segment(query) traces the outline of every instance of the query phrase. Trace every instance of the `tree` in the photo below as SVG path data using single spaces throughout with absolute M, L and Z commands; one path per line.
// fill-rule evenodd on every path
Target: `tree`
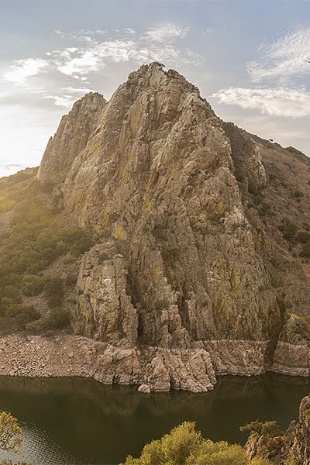
M 7 452 L 14 452 L 18 453 L 21 452 L 23 440 L 22 437 L 21 429 L 17 422 L 17 419 L 9 413 L 5 412 L 0 412 L 0 449 L 1 449 Z M 5 459 L 1 461 L 0 465 L 14 465 L 14 463 L 9 459 Z M 32 465 L 29 463 L 23 462 L 19 462 L 15 465 Z
M 251 463 L 248 458 L 244 449 L 239 445 L 231 445 L 224 441 L 214 442 L 203 438 L 200 432 L 195 431 L 195 423 L 191 422 L 185 422 L 175 428 L 168 434 L 164 435 L 162 439 L 153 441 L 145 446 L 142 451 L 140 458 L 135 458 L 128 456 L 124 465 L 229 465 L 250 465 Z M 268 463 L 256 462 L 256 465 L 266 465 Z
M 3 411 L 0 415 L 0 449 L 7 451 L 20 452 L 22 446 L 22 442 L 21 429 L 18 424 L 16 418 L 11 415 L 12 414 Z

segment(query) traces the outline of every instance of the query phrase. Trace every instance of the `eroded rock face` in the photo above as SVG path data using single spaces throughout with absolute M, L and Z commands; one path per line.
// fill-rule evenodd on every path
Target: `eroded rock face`
M 138 318 L 136 309 L 133 306 L 126 292 L 127 278 L 128 273 L 127 264 L 123 256 L 118 253 L 114 244 L 107 242 L 107 243 L 95 246 L 83 259 L 77 283 L 78 295 L 78 305 L 74 320 L 75 329 L 77 333 L 81 333 L 93 339 L 100 340 L 116 345 L 128 345 L 133 348 L 137 343 L 137 338 Z
M 73 324 L 75 332 L 109 346 L 101 361 L 96 378 L 110 382 L 146 384 L 152 390 L 165 390 L 172 387 L 198 391 L 210 389 L 215 382 L 215 374 L 259 374 L 274 366 L 277 371 L 286 371 L 284 358 L 293 363 L 306 355 L 307 363 L 299 362 L 304 375 L 308 369 L 308 344 L 292 357 L 286 357 L 291 341 L 284 330 L 285 294 L 282 283 L 287 261 L 280 246 L 275 247 L 266 221 L 259 214 L 254 201 L 261 202 L 260 193 L 268 184 L 268 178 L 262 159 L 263 147 L 239 128 L 216 117 L 210 106 L 200 95 L 198 90 L 175 71 L 164 71 L 162 65 L 154 63 L 140 68 L 129 76 L 128 81 L 119 87 L 108 103 L 97 94 L 91 94 L 75 104 L 69 115 L 63 119 L 55 136 L 46 149 L 39 172 L 41 182 L 52 181 L 67 213 L 82 226 L 91 230 L 96 238 L 96 244 L 82 259 L 77 286 L 77 301 Z M 279 334 L 288 345 L 278 345 Z
M 165 72 L 158 63 L 139 68 L 116 92 L 102 112 L 96 129 L 85 148 L 75 158 L 64 182 L 63 191 L 65 208 L 84 226 L 91 228 L 100 236 L 107 237 L 122 258 L 126 276 L 123 281 L 123 295 L 127 295 L 132 309 L 138 316 L 138 337 L 128 336 L 128 342 L 170 348 L 191 348 L 194 341 L 209 339 L 249 339 L 267 340 L 280 324 L 281 316 L 264 262 L 257 250 L 256 239 L 257 232 L 247 218 L 235 173 L 231 144 L 209 104 L 200 97 L 199 91 L 176 72 Z M 113 341 L 127 337 L 127 332 L 123 330 L 123 323 L 112 310 L 111 296 L 94 296 L 91 288 L 97 286 L 99 268 L 90 274 L 82 268 L 88 265 L 85 257 L 80 274 L 79 287 L 84 294 L 79 300 L 79 314 L 82 321 L 75 326 L 84 334 L 98 337 L 102 340 Z M 257 150 L 252 143 L 249 160 L 244 168 L 249 174 L 249 178 L 259 189 L 265 185 L 267 178 Z M 90 251 L 90 260 L 99 260 L 100 251 Z M 102 267 L 103 279 L 107 279 L 106 272 Z

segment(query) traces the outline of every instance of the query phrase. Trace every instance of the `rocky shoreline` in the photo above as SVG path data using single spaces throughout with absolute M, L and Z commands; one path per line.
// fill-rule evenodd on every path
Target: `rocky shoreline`
M 266 363 L 267 342 L 226 340 L 204 342 L 201 346 L 191 349 L 167 349 L 155 347 L 133 348 L 116 347 L 109 344 L 92 340 L 81 336 L 63 335 L 49 337 L 18 335 L 0 337 L 0 375 L 35 377 L 87 377 L 92 378 L 104 384 L 113 384 L 136 385 L 141 392 L 180 390 L 195 392 L 204 392 L 213 389 L 218 375 L 229 375 L 254 376 L 269 371 L 292 376 L 304 376 L 310 376 L 309 344 L 293 345 L 278 341 L 271 364 Z

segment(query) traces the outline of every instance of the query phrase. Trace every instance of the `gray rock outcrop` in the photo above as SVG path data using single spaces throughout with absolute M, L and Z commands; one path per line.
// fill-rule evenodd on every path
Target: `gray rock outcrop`
M 96 243 L 83 257 L 78 277 L 76 304 L 73 314 L 73 328 L 76 334 L 92 339 L 106 347 L 98 360 L 100 368 L 95 377 L 105 382 L 145 384 L 152 390 L 183 389 L 202 391 L 213 388 L 216 374 L 234 374 L 257 375 L 268 369 L 305 376 L 309 375 L 309 346 L 306 331 L 297 338 L 286 338 L 293 326 L 286 322 L 288 303 L 297 301 L 306 313 L 310 275 L 284 248 L 279 229 L 282 205 L 268 224 L 265 216 L 271 208 L 262 195 L 262 191 L 268 191 L 270 178 L 263 160 L 270 148 L 230 123 L 223 123 L 193 85 L 175 71 L 165 71 L 159 63 L 143 66 L 129 76 L 128 81 L 118 88 L 107 104 L 99 94 L 90 94 L 75 104 L 68 116 L 63 118 L 53 139 L 48 143 L 37 177 L 42 183 L 53 182 L 53 194 L 73 221 L 92 232 Z M 298 286 L 288 286 L 287 270 L 290 259 L 290 269 L 298 275 Z

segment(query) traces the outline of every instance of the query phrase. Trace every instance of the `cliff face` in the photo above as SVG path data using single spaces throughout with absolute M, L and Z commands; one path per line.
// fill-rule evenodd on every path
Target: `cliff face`
M 256 374 L 271 366 L 279 338 L 286 344 L 301 344 L 303 353 L 308 353 L 307 318 L 310 269 L 292 254 L 280 229 L 284 219 L 302 224 L 306 221 L 281 204 L 281 196 L 272 183 L 279 175 L 277 156 L 293 156 L 277 146 L 249 135 L 230 123 L 224 123 L 216 117 L 210 106 L 200 95 L 198 90 L 175 71 L 165 72 L 160 64 L 154 63 L 131 74 L 126 83 L 120 86 L 107 104 L 98 94 L 91 94 L 75 104 L 68 117 L 64 117 L 56 134 L 49 143 L 43 158 L 38 177 L 42 182 L 52 181 L 66 212 L 82 226 L 93 231 L 97 244 L 83 257 L 77 285 L 77 303 L 74 314 L 74 328 L 77 333 L 121 348 L 152 347 L 156 350 L 201 350 L 205 355 L 203 365 L 207 370 L 210 355 L 217 372 Z M 302 354 L 299 364 L 309 375 L 309 365 Z M 301 202 L 308 202 L 307 184 Z M 298 324 L 302 325 L 303 331 L 289 329 Z M 307 163 L 304 159 L 298 159 L 299 169 Z M 163 362 L 169 380 L 169 364 Z M 281 352 L 277 357 L 277 367 L 281 365 Z M 287 323 L 287 310 L 294 309 Z
M 299 409 L 299 417 L 298 421 L 292 421 L 287 430 L 283 435 L 276 435 L 252 433 L 247 442 L 245 448 L 250 458 L 267 459 L 269 464 L 283 464 L 308 465 L 310 462 L 310 396 L 306 396 L 301 401 Z

